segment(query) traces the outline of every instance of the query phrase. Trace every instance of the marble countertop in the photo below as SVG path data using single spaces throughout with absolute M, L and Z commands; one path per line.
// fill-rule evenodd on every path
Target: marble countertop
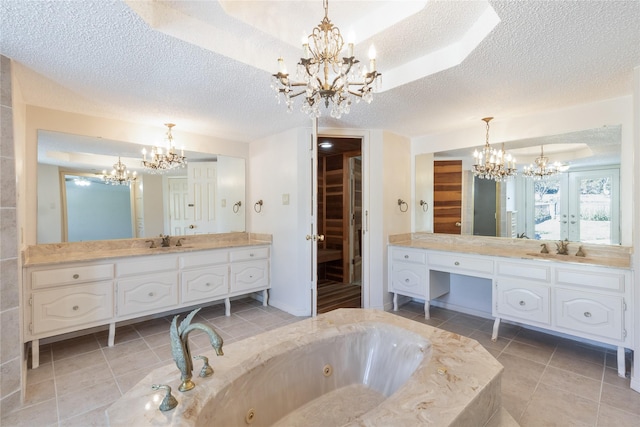
M 197 426 L 196 416 L 203 406 L 240 375 L 253 369 L 259 369 L 269 358 L 298 347 L 304 347 L 315 340 L 341 334 L 359 323 L 386 323 L 411 331 L 425 338 L 431 343 L 432 353 L 430 359 L 425 359 L 404 385 L 375 408 L 349 423 L 354 426 L 367 425 L 470 425 L 474 419 L 463 419 L 462 409 L 472 409 L 466 416 L 484 416 L 496 407 L 500 407 L 500 390 L 502 365 L 476 341 L 441 329 L 378 310 L 352 309 L 339 309 L 315 318 L 310 318 L 224 346 L 224 356 L 216 357 L 213 349 L 202 354 L 207 356 L 215 372 L 210 378 L 194 378 L 196 389 L 183 393 L 177 391 L 181 375 L 173 363 L 151 372 L 106 411 L 110 426 Z M 151 384 L 170 384 L 179 405 L 171 411 L 161 412 L 157 407 L 164 393 L 152 391 Z
M 569 255 L 559 255 L 555 253 L 556 247 L 556 242 L 524 239 L 512 239 L 477 236 L 465 236 L 443 235 L 427 233 L 413 233 L 394 236 L 390 236 L 389 241 L 390 245 L 412 248 L 434 250 L 457 253 L 513 258 L 529 260 L 537 260 L 620 268 L 630 268 L 632 249 L 627 247 L 600 245 L 588 245 L 575 242 L 569 242 Z M 581 246 L 586 254 L 585 258 L 574 255 Z M 545 254 L 540 253 L 542 244 L 546 244 L 550 253 Z
M 241 233 L 225 233 L 219 234 L 184 236 L 171 236 L 171 247 L 160 247 L 161 237 L 97 241 L 46 244 L 29 246 L 22 253 L 24 267 L 53 264 L 121 258 L 140 256 L 149 256 L 176 253 L 184 253 L 214 249 L 220 249 L 271 244 L 271 236 L 263 234 Z M 149 240 L 153 240 L 158 247 L 150 248 Z M 182 239 L 181 246 L 176 246 L 177 239 Z

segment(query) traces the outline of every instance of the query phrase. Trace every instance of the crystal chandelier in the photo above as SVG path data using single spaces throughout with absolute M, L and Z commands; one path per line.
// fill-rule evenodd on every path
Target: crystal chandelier
M 304 94 L 302 110 L 312 118 L 321 116 L 319 105 L 323 102 L 327 109 L 331 103 L 330 116 L 338 119 L 344 114 L 348 114 L 353 100 L 357 103 L 362 99 L 369 104 L 373 99 L 373 84 L 379 82 L 381 74 L 376 71 L 375 50 L 372 46 L 369 52 L 369 72 L 365 66 L 361 68 L 358 61 L 353 55 L 353 43 L 348 43 L 346 52 L 342 53 L 344 42 L 339 29 L 332 24 L 328 17 L 328 0 L 324 0 L 323 5 L 325 12 L 324 18 L 308 37 L 308 42 L 303 44 L 304 56 L 297 65 L 297 81 L 291 81 L 282 57 L 278 59 L 279 71 L 273 77 L 271 86 L 275 91 L 279 103 L 281 93 L 284 97 L 288 111 L 292 112 L 293 98 Z
M 128 185 L 137 179 L 136 172 L 130 173 L 127 169 L 126 165 L 122 163 L 119 156 L 118 162 L 113 165 L 113 169 L 110 174 L 107 174 L 106 170 L 103 170 L 103 179 L 107 184 L 116 185 Z
M 152 146 L 150 158 L 148 161 L 146 148 L 142 150 L 143 158 L 142 163 L 144 167 L 152 173 L 162 173 L 178 167 L 185 167 L 187 161 L 182 148 L 178 155 L 173 141 L 172 128 L 176 125 L 172 123 L 168 123 L 164 125 L 168 128 L 166 135 L 166 148 L 164 153 L 162 147 Z
M 486 141 L 482 151 L 475 150 L 473 154 L 474 162 L 472 169 L 474 176 L 484 179 L 492 179 L 498 182 L 502 181 L 517 174 L 516 163 L 516 159 L 509 154 L 505 154 L 504 146 L 499 150 L 493 149 L 489 144 L 489 123 L 494 117 L 487 117 L 482 119 L 486 124 Z
M 541 155 L 534 160 L 535 166 L 532 164 L 524 167 L 523 174 L 525 176 L 535 180 L 539 180 L 550 177 L 566 170 L 569 167 L 563 165 L 559 162 L 550 163 L 549 158 L 544 156 L 543 147 L 541 144 Z

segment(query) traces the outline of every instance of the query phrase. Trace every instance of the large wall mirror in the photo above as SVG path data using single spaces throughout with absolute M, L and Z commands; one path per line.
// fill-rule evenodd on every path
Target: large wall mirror
M 602 244 L 621 244 L 620 177 L 621 153 L 621 126 L 607 126 L 599 128 L 529 139 L 505 142 L 503 149 L 517 159 L 518 175 L 501 182 L 474 177 L 471 171 L 474 162 L 473 153 L 475 147 L 418 155 L 416 159 L 416 200 L 426 199 L 432 208 L 428 215 L 416 210 L 416 231 L 437 231 L 435 226 L 439 221 L 439 200 L 446 200 L 446 222 L 461 234 L 552 240 L 566 240 Z M 561 172 L 548 178 L 536 179 L 524 176 L 522 167 L 535 163 L 535 159 L 541 156 L 543 150 L 549 161 L 561 164 Z M 450 186 L 439 183 L 437 173 L 440 162 L 446 162 L 448 174 L 447 179 L 451 179 L 451 165 L 458 164 L 460 186 L 443 197 L 437 193 Z M 504 144 L 492 144 L 492 148 L 500 149 Z M 418 178 L 427 175 L 430 179 Z
M 234 157 L 185 151 L 187 165 L 162 174 L 152 174 L 142 168 L 141 145 L 50 131 L 38 130 L 37 198 L 37 243 L 49 243 L 141 237 L 155 237 L 160 234 L 181 235 L 245 231 L 245 159 Z M 136 180 L 129 185 L 110 185 L 103 180 L 103 171 L 110 173 L 119 158 L 130 172 L 136 172 Z

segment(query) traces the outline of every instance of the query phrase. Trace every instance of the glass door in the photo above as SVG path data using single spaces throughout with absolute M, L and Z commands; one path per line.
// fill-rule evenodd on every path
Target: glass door
M 534 221 L 534 234 L 536 239 L 578 241 L 587 243 L 608 244 L 620 244 L 619 181 L 619 168 L 584 171 L 575 171 L 558 175 L 554 177 L 534 182 L 530 187 L 533 193 L 532 214 Z

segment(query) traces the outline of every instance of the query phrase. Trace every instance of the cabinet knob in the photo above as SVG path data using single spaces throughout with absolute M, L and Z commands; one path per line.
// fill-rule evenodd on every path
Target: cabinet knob
M 404 255 L 404 258 L 407 259 L 409 258 L 409 255 Z
M 210 287 L 211 286 L 210 283 L 207 282 L 205 285 L 205 286 Z
M 460 264 L 460 262 L 456 261 L 455 260 L 454 265 L 459 266 Z
M 407 277 L 405 280 L 406 283 L 409 283 L 410 281 Z
M 525 301 L 521 301 L 523 300 L 519 301 L 519 305 L 521 306 L 525 306 L 526 305 Z
M 78 279 L 80 277 L 79 274 L 75 274 L 71 277 L 73 277 L 73 279 Z
M 148 295 L 149 297 L 153 297 L 154 295 L 154 293 L 153 292 L 149 292 Z
M 76 305 L 71 308 L 75 311 L 78 311 L 79 307 L 80 306 Z
M 249 254 L 250 257 L 254 257 L 254 254 L 252 253 Z
M 591 317 L 591 313 L 590 312 L 586 312 L 585 311 L 584 316 L 588 318 Z

